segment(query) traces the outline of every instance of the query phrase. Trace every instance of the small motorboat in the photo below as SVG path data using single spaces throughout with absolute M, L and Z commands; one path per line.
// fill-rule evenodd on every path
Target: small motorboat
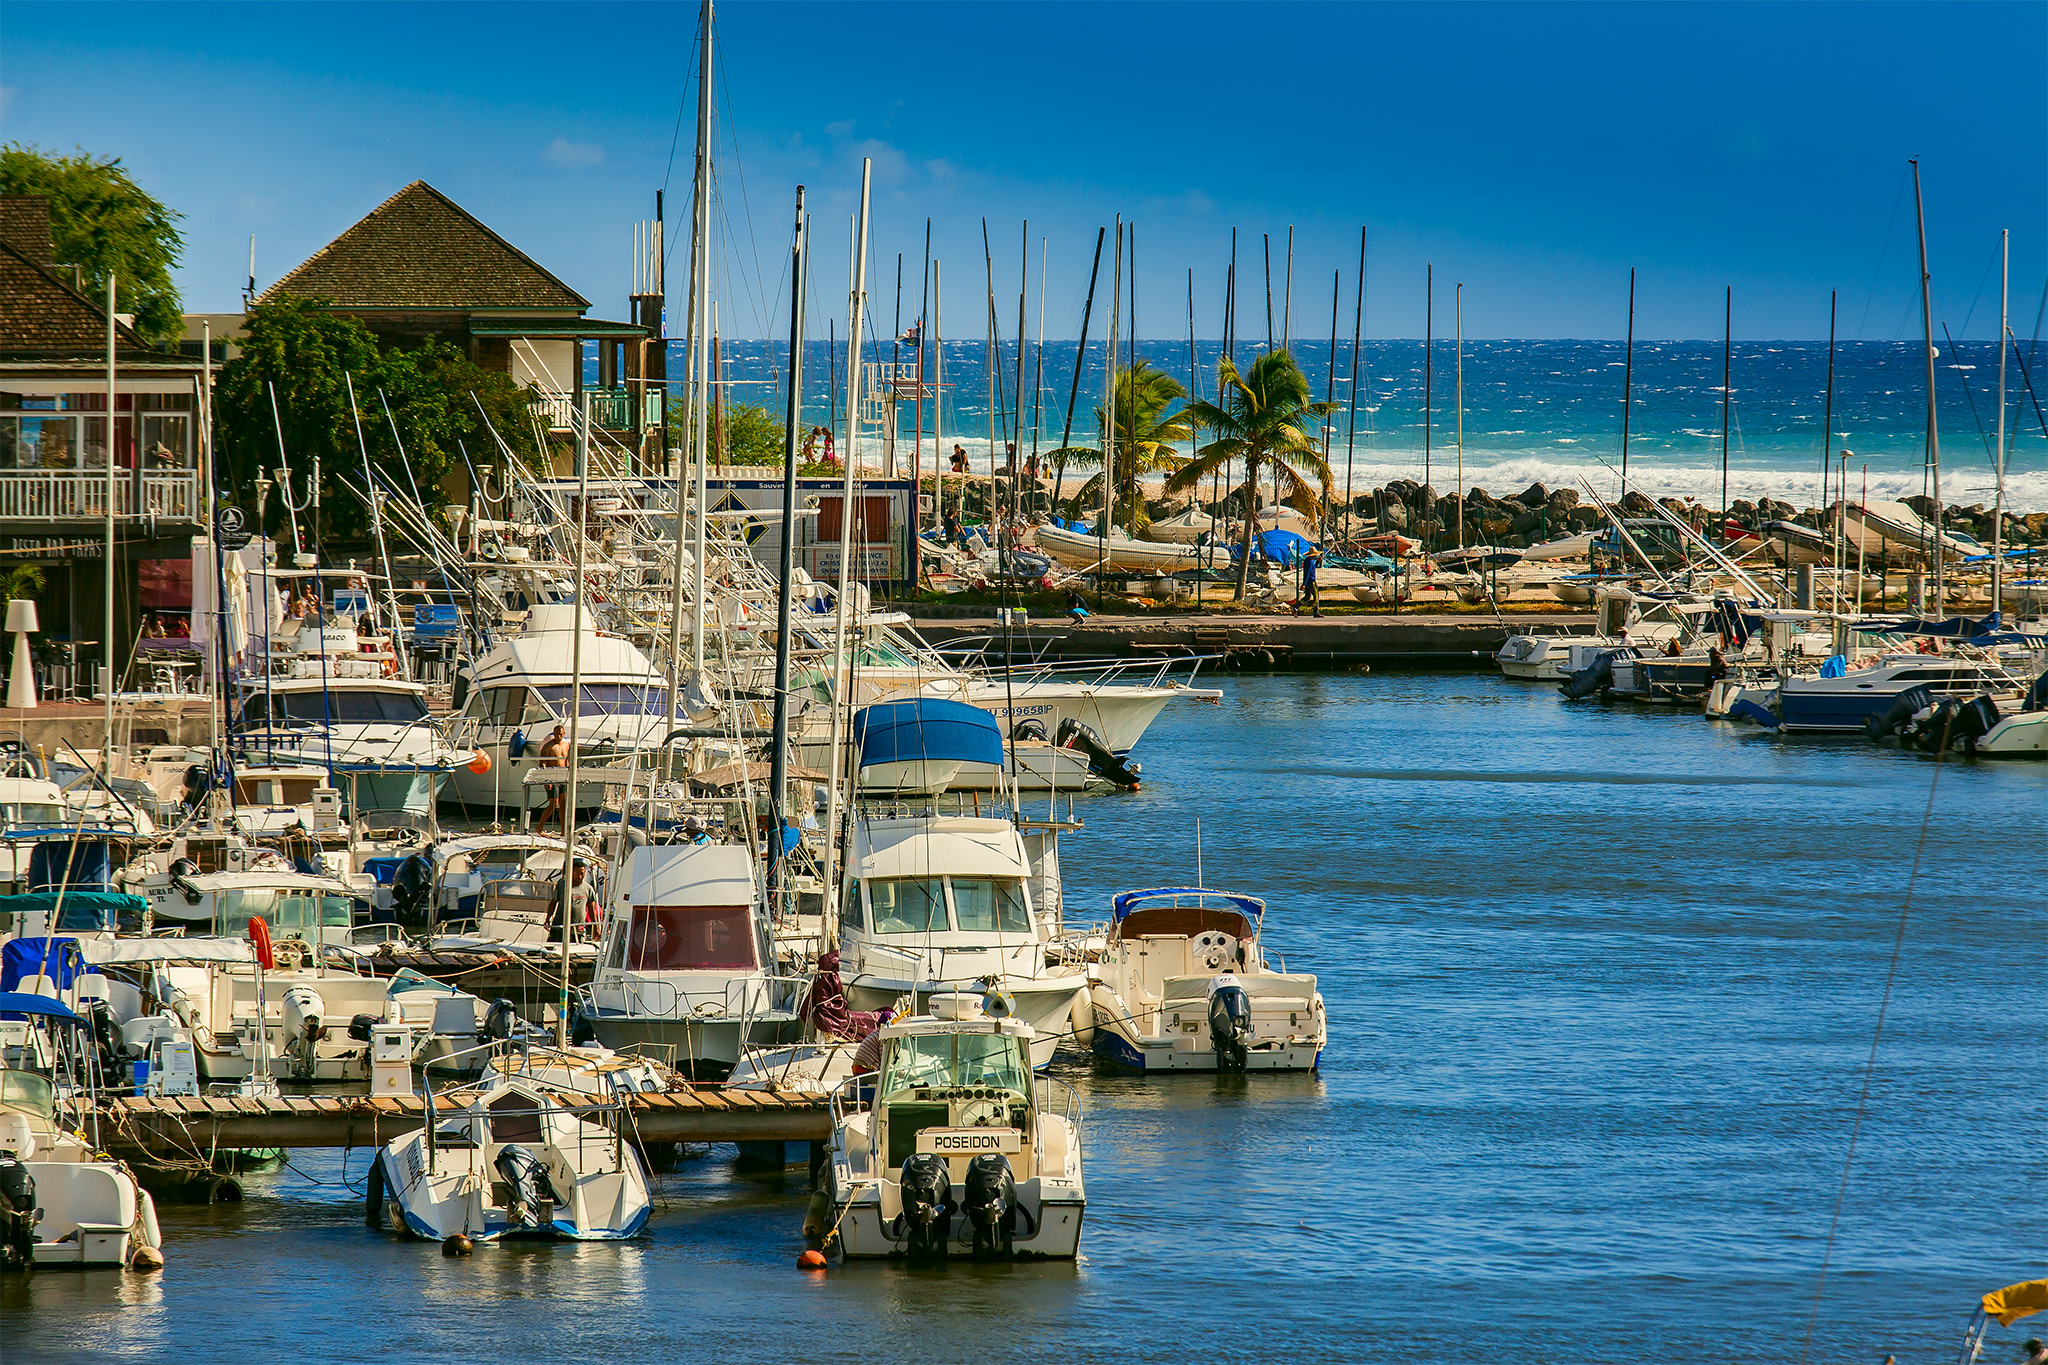
M 1266 903 L 1248 895 L 1197 888 L 1162 888 L 1121 893 L 1112 900 L 1112 922 L 1101 962 L 1091 966 L 1092 1046 L 1099 1059 L 1140 1070 L 1248 1071 L 1315 1070 L 1327 1039 L 1326 1011 L 1314 975 L 1271 970 L 1260 943 Z
M 611 1101 L 618 1123 L 609 1127 L 570 1110 L 549 1092 L 522 1078 L 506 1077 L 490 1087 L 455 1094 L 463 1102 L 452 1114 L 437 1110 L 430 1093 L 425 1127 L 385 1144 L 366 1181 L 365 1212 L 369 1225 L 444 1242 L 459 1235 L 483 1243 L 510 1237 L 577 1240 L 615 1240 L 635 1236 L 652 1213 L 647 1178 L 638 1153 L 623 1135 L 623 1099 Z
M 845 1258 L 903 1257 L 926 1262 L 966 1251 L 978 1259 L 1073 1258 L 1077 1254 L 1085 1207 L 1078 1098 L 1065 1084 L 1031 1074 L 1031 1028 L 1017 1017 L 994 1017 L 978 994 L 950 992 L 931 996 L 929 1013 L 884 1024 L 879 1073 L 853 1077 L 834 1094 L 832 1145 L 824 1192 L 834 1216 L 835 1239 Z
M 91 1055 L 95 1048 L 88 1021 L 56 999 L 40 994 L 0 992 L 0 1057 L 13 1059 L 0 1066 L 0 1269 L 53 1266 L 157 1269 L 163 1266 L 161 1235 L 153 1199 L 124 1164 L 98 1153 L 97 1144 L 59 1121 L 59 1077 L 68 1074 L 96 1075 Z M 50 1076 L 21 1063 L 34 1058 L 50 1062 Z M 78 1097 L 96 1099 L 90 1085 Z

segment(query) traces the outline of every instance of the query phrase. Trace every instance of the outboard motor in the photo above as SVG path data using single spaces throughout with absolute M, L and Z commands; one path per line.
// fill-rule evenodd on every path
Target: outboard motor
M 433 877 L 431 860 L 424 855 L 416 854 L 405 859 L 394 869 L 392 883 L 393 911 L 401 921 L 424 922 L 432 887 Z
M 36 1184 L 28 1167 L 11 1152 L 0 1153 L 0 1269 L 15 1268 L 32 1269 L 34 1265 Z
M 942 1259 L 946 1256 L 954 1207 L 951 1200 L 951 1178 L 945 1159 L 933 1153 L 914 1153 L 904 1161 L 900 1175 L 902 1213 L 897 1221 L 899 1229 L 905 1236 L 907 1253 L 912 1260 Z
M 1864 723 L 1867 734 L 1873 741 L 1881 744 L 1895 736 L 1910 719 L 1931 704 L 1932 694 L 1925 685 L 1910 688 L 1898 695 L 1886 710 L 1866 716 Z
M 523 1145 L 511 1144 L 500 1148 L 494 1159 L 494 1167 L 510 1188 L 511 1196 L 508 1202 L 508 1215 L 514 1227 L 528 1230 L 537 1229 L 552 1223 L 555 1200 L 545 1165 L 540 1158 Z
M 121 1057 L 124 1044 L 119 1027 L 115 1022 L 110 1002 L 96 998 L 89 1001 L 88 1022 L 95 1049 L 101 1077 L 109 1081 L 122 1072 Z
M 1207 1013 L 1210 1036 L 1220 1070 L 1225 1068 L 1241 1070 L 1246 1069 L 1248 1049 L 1252 1034 L 1250 998 L 1234 975 L 1224 974 L 1211 979 Z
M 965 1180 L 965 1211 L 971 1226 L 973 1253 L 978 1260 L 992 1256 L 1008 1257 L 1014 1254 L 1014 1241 L 1019 1210 L 1014 1173 L 1006 1157 L 1000 1154 L 983 1154 L 970 1159 Z
M 1630 645 L 1601 652 L 1588 667 L 1567 677 L 1560 687 L 1560 693 L 1568 700 L 1579 700 L 1610 688 L 1613 683 L 1613 668 L 1616 658 L 1640 658 L 1638 650 Z
M 382 1020 L 377 1016 L 359 1012 L 353 1016 L 347 1030 L 348 1037 L 353 1040 L 367 1044 L 372 1040 L 372 1031 Z
M 196 810 L 214 786 L 214 775 L 209 765 L 194 764 L 187 767 L 183 776 L 182 787 L 182 804 L 188 810 Z
M 325 1013 L 324 999 L 310 985 L 295 985 L 285 991 L 282 1004 L 283 1017 L 293 1076 L 298 1079 L 314 1079 L 318 1062 L 317 1045 L 327 1034 L 321 1023 Z
M 1033 740 L 1042 742 L 1048 739 L 1046 727 L 1042 719 L 1035 717 L 1027 717 L 1014 725 L 1008 737 L 1014 741 Z
M 503 1042 L 510 1039 L 518 1021 L 516 1008 L 511 1000 L 502 997 L 493 1000 L 486 1013 L 483 1030 L 484 1038 L 489 1041 Z
M 1061 721 L 1054 740 L 1058 747 L 1078 750 L 1088 757 L 1090 771 L 1119 787 L 1135 791 L 1139 787 L 1141 772 L 1139 765 L 1119 756 L 1105 744 L 1093 728 L 1073 717 Z

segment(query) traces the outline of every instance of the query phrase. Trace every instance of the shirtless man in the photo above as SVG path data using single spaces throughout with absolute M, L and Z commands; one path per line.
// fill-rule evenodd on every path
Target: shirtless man
M 537 822 L 537 831 L 544 833 L 550 818 L 557 819 L 562 823 L 565 839 L 567 821 L 565 784 L 549 782 L 544 785 L 546 799 Z M 548 768 L 566 768 L 569 751 L 565 724 L 558 723 L 539 750 L 540 757 L 537 766 Z

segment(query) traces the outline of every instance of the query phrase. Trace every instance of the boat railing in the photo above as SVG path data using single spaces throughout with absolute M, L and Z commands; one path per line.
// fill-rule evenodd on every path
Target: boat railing
M 1063 1118 L 1079 1132 L 1081 1122 L 1081 1104 L 1078 1092 L 1067 1083 L 1048 1076 L 1033 1076 L 1035 1106 L 1040 1114 Z

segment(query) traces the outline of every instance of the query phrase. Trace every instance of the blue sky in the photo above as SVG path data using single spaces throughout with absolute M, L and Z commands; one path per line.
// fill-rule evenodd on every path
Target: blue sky
M 1240 337 L 1264 335 L 1260 233 L 1274 234 L 1276 292 L 1287 226 L 1296 228 L 1294 332 L 1328 335 L 1332 270 L 1342 269 L 1347 335 L 1360 223 L 1371 226 L 1367 334 L 1421 335 L 1424 262 L 1436 263 L 1438 335 L 1450 334 L 1452 285 L 1463 280 L 1469 337 L 1619 337 L 1631 266 L 1638 268 L 1638 337 L 1718 337 L 1724 285 L 1734 285 L 1738 337 L 1824 337 L 1830 288 L 1840 290 L 1842 335 L 1889 339 L 1918 330 L 1908 155 L 1923 157 L 1937 313 L 1962 337 L 1994 334 L 1997 230 L 2012 228 L 2015 330 L 2030 333 L 2048 261 L 2048 6 L 2033 4 L 1284 5 L 1280 4 L 739 4 L 719 12 L 724 191 L 720 317 L 732 336 L 771 330 L 794 183 L 809 185 L 817 230 L 814 320 L 845 313 L 846 227 L 863 154 L 876 157 L 871 313 L 891 325 L 900 250 L 913 314 L 927 216 L 945 269 L 948 335 L 980 334 L 984 309 L 981 217 L 988 218 L 1006 334 L 1014 328 L 1021 218 L 1048 244 L 1046 335 L 1076 333 L 1095 229 L 1119 212 L 1138 223 L 1138 331 L 1148 337 L 1183 333 L 1190 266 L 1201 335 L 1217 335 L 1231 227 L 1240 229 Z M 254 232 L 260 282 L 273 280 L 409 180 L 426 178 L 592 299 L 596 316 L 624 317 L 630 230 L 666 179 L 673 232 L 685 221 L 692 130 L 687 117 L 670 166 L 679 105 L 691 97 L 695 7 L 683 4 L 12 4 L 0 24 L 0 138 L 121 155 L 142 183 L 187 216 L 182 286 L 189 310 L 233 310 Z

